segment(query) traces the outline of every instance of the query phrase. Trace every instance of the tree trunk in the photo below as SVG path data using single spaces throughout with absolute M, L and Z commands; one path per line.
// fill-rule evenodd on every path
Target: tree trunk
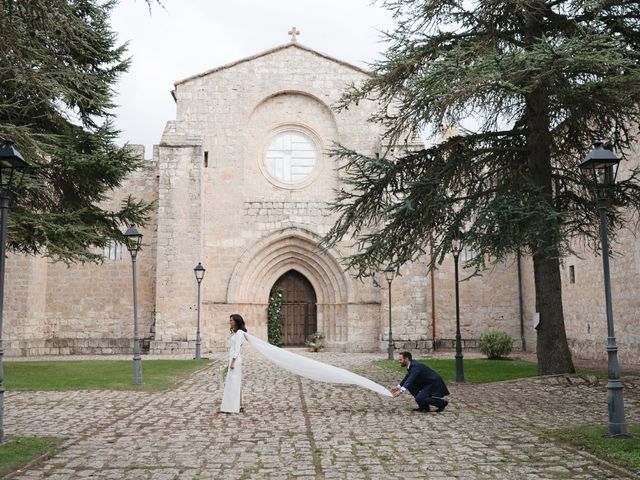
M 575 372 L 566 336 L 563 313 L 560 268 L 559 258 L 548 258 L 548 254 L 539 253 L 533 255 L 536 301 L 536 308 L 540 316 L 540 322 L 537 328 L 537 348 L 538 370 L 539 375 L 546 375 L 562 373 L 571 373 Z
M 558 221 L 541 214 L 539 218 L 533 220 L 538 233 L 530 242 L 533 255 L 536 298 L 536 307 L 540 317 L 537 333 L 538 374 L 543 375 L 561 373 L 571 373 L 575 371 L 567 341 L 564 324 L 558 243 L 560 238 Z M 525 111 L 527 126 L 528 163 L 530 180 L 538 189 L 539 194 L 535 201 L 542 202 L 553 210 L 553 194 L 552 183 L 550 122 L 548 109 L 549 99 L 549 88 L 541 78 L 531 91 L 525 95 Z M 532 5 L 526 15 L 525 42 L 528 46 L 535 44 L 542 36 L 542 9 Z
M 530 242 L 533 255 L 536 301 L 536 309 L 540 316 L 540 322 L 537 329 L 537 351 L 539 375 L 563 373 L 571 373 L 575 371 L 567 341 L 564 323 L 558 244 L 558 233 L 560 226 L 541 214 L 541 218 L 534 220 L 539 234 Z M 528 122 L 527 140 L 529 149 L 529 168 L 532 182 L 541 189 L 537 201 L 553 205 L 550 148 L 551 141 L 548 131 L 548 118 L 546 114 L 546 98 L 545 89 L 540 87 L 527 100 Z

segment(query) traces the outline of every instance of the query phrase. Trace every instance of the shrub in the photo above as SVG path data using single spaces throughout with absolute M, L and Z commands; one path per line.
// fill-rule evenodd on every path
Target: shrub
M 511 354 L 513 347 L 513 340 L 511 336 L 504 332 L 496 331 L 489 331 L 482 334 L 479 340 L 479 350 L 490 359 L 499 359 Z
M 283 343 L 282 338 L 282 299 L 283 295 L 281 289 L 276 287 L 270 292 L 268 308 L 268 320 L 267 324 L 268 334 L 268 342 L 277 346 L 282 346 Z
M 316 332 L 310 336 L 308 341 L 306 345 L 312 351 L 318 352 L 324 348 L 324 336 L 320 332 Z

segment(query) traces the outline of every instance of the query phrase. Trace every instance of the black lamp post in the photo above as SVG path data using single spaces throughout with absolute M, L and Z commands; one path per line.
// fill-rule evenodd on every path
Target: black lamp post
M 3 421 L 4 409 L 4 383 L 3 360 L 4 351 L 2 335 L 4 288 L 5 264 L 5 251 L 7 232 L 7 220 L 11 194 L 21 182 L 27 163 L 22 156 L 13 146 L 13 142 L 6 140 L 0 149 L 0 226 L 1 230 L 0 235 L 0 444 L 5 442 Z
M 384 271 L 385 277 L 388 283 L 388 311 L 389 321 L 388 344 L 388 359 L 390 360 L 394 359 L 394 350 L 392 334 L 392 313 L 391 290 L 391 285 L 396 273 L 395 269 L 390 263 Z
M 620 159 L 610 150 L 603 148 L 602 142 L 595 142 L 593 148 L 580 165 L 580 169 L 590 174 L 595 189 L 599 214 L 605 293 L 606 311 L 608 338 L 607 342 L 608 362 L 608 416 L 609 420 L 608 429 L 609 435 L 613 437 L 621 437 L 628 436 L 624 413 L 623 388 L 620 378 L 612 310 L 611 289 L 609 263 L 609 252 L 606 214 L 609 192 L 614 188 Z
M 200 287 L 206 270 L 200 262 L 199 262 L 194 269 L 195 276 L 197 281 L 198 288 L 197 305 L 197 322 L 196 341 L 195 360 L 201 360 L 201 344 L 200 323 L 200 319 L 201 291 Z
M 455 381 L 459 383 L 464 382 L 463 358 L 461 342 L 460 323 L 459 287 L 459 275 L 458 270 L 459 260 L 459 256 L 462 249 L 462 234 L 458 233 L 453 239 L 451 249 L 454 259 L 455 296 L 456 320 L 456 325 L 455 346 L 456 350 L 455 357 Z
M 137 385 L 142 384 L 142 373 L 140 349 L 140 341 L 138 332 L 137 311 L 137 294 L 136 267 L 137 255 L 141 247 L 142 236 L 133 224 L 131 225 L 124 234 L 128 241 L 127 246 L 132 258 L 133 288 L 133 303 L 134 319 L 133 372 L 133 383 Z

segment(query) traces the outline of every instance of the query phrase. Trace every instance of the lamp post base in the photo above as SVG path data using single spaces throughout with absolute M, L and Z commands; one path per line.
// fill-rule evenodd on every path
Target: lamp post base
M 455 378 L 455 382 L 458 383 L 464 383 L 465 381 L 463 367 L 463 356 L 457 354 L 455 357 L 455 371 L 456 369 Z
M 138 358 L 134 357 L 133 362 L 133 384 L 136 385 L 142 385 L 143 383 L 142 378 L 142 374 L 141 359 L 139 356 Z
M 625 419 L 623 395 L 623 387 L 619 378 L 609 378 L 607 387 L 608 391 L 608 432 L 607 436 L 618 438 L 626 438 L 631 436 L 627 430 L 627 425 Z M 609 362 L 613 362 L 617 363 L 617 357 Z
M 134 339 L 134 344 L 133 367 L 133 385 L 143 385 L 142 374 L 142 370 L 140 350 L 140 343 L 139 339 L 136 334 L 136 336 Z
M 627 438 L 636 438 L 632 434 L 627 432 L 626 429 L 626 424 L 624 424 L 620 425 L 620 428 L 625 430 L 625 433 L 611 434 L 610 432 L 612 428 L 612 424 L 609 424 L 609 432 L 608 432 L 602 436 L 608 438 L 618 438 L 622 439 Z M 615 425 L 614 428 L 616 427 Z

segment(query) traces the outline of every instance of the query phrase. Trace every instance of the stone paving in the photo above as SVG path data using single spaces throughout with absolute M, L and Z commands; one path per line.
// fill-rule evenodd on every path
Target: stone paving
M 442 413 L 415 413 L 411 395 L 389 400 L 358 387 L 318 384 L 286 373 L 252 352 L 246 353 L 244 391 L 247 412 L 239 415 L 216 414 L 222 396 L 221 362 L 199 371 L 172 391 L 151 393 L 117 391 L 11 392 L 5 393 L 5 429 L 8 434 L 54 436 L 67 438 L 58 455 L 18 473 L 16 479 L 238 479 L 524 479 L 611 479 L 638 478 L 637 474 L 601 462 L 586 453 L 547 442 L 539 432 L 562 426 L 606 423 L 606 381 L 573 377 L 548 377 L 480 385 L 451 385 L 450 406 Z M 322 353 L 311 355 L 323 361 L 351 369 L 387 386 L 397 383 L 397 375 L 370 365 L 383 355 Z M 629 378 L 625 380 L 625 404 L 628 422 L 640 422 L 640 378 Z M 221 361 L 223 355 L 212 355 Z

